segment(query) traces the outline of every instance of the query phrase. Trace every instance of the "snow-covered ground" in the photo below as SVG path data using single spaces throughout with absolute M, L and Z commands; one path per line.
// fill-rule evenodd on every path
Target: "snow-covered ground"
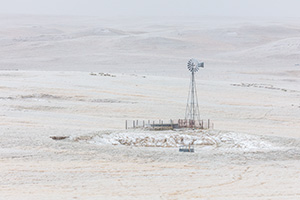
M 132 131 L 104 131 L 88 135 L 72 137 L 70 139 L 73 141 L 85 141 L 91 143 L 102 145 L 108 144 L 115 145 L 122 145 L 140 147 L 179 147 L 183 145 L 192 145 L 196 147 L 200 147 L 211 146 L 217 148 L 233 149 L 236 148 L 242 151 L 248 151 L 265 150 L 263 149 L 271 150 L 275 147 L 270 143 L 258 136 L 242 134 L 239 134 L 231 132 L 222 132 L 213 130 L 209 130 L 195 131 L 190 130 L 180 131 L 182 130 L 174 131 L 161 131 L 163 132 L 155 131 L 146 131 L 137 129 Z
M 294 21 L 271 22 L 266 20 L 257 21 L 244 19 L 160 19 L 110 20 L 82 17 L 18 16 L 0 16 L 0 199 L 193 199 L 300 199 L 298 188 L 300 177 L 300 134 L 300 91 L 299 40 L 300 26 Z M 201 117 L 212 120 L 215 130 L 196 131 L 188 130 L 167 131 L 125 130 L 125 120 L 167 120 L 183 118 L 189 83 L 189 73 L 185 65 L 191 57 L 204 60 L 206 66 L 196 74 Z M 180 153 L 177 147 L 183 144 L 194 144 L 195 153 Z M 63 140 L 52 140 L 50 136 L 68 136 Z

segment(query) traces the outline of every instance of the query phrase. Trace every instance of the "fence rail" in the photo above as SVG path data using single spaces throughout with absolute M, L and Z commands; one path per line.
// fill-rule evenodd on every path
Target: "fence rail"
M 184 128 L 199 129 L 213 129 L 214 127 L 214 123 L 212 123 L 210 119 L 197 121 L 182 119 L 175 120 L 169 119 L 171 120 L 125 120 L 125 129 L 144 129 L 164 130 L 168 130 Z

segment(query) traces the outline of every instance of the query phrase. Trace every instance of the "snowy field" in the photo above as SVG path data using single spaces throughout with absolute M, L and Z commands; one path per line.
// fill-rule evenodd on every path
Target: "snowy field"
M 140 19 L 106 20 L 92 17 L 0 16 L 0 200 L 21 199 L 195 199 L 250 199 L 299 199 L 300 171 L 300 28 L 296 21 L 279 21 L 215 18 L 189 19 Z M 183 118 L 190 79 L 186 64 L 191 57 L 204 60 L 205 66 L 196 75 L 200 112 L 203 119 L 212 119 L 215 129 L 199 131 L 187 130 L 163 131 L 125 130 L 125 120 L 166 120 Z M 196 153 L 182 153 L 177 150 L 180 145 L 192 143 Z M 65 140 L 52 140 L 52 136 L 66 136 Z

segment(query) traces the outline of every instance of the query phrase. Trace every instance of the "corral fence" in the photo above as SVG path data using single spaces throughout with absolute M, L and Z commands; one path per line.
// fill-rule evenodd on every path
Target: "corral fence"
M 125 120 L 125 129 L 140 129 L 161 130 L 165 130 L 180 129 L 184 128 L 193 129 L 213 129 L 214 127 L 214 123 L 212 123 L 210 119 L 206 120 L 191 120 L 181 119 L 175 120 L 169 119 L 171 120 Z

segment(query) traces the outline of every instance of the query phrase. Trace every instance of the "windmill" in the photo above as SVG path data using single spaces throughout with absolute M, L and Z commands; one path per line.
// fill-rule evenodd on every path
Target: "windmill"
M 188 70 L 191 72 L 191 78 L 189 92 L 187 103 L 185 116 L 185 120 L 188 122 L 189 126 L 193 128 L 197 126 L 200 126 L 201 128 L 200 118 L 200 114 L 199 110 L 197 94 L 195 78 L 195 74 L 199 69 L 201 66 L 202 68 L 204 67 L 204 63 L 192 58 L 188 61 L 187 66 Z

